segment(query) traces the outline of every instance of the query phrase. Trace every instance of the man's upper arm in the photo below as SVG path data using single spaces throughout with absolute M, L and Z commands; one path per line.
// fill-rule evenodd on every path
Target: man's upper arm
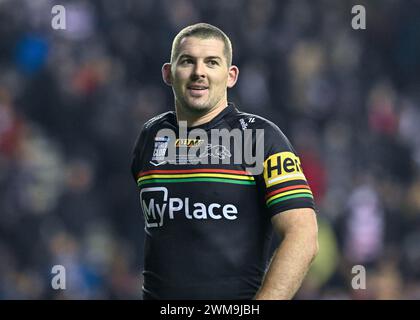
M 302 169 L 300 160 L 293 147 L 287 138 L 275 124 L 267 121 L 264 125 L 264 155 L 263 172 L 259 177 L 258 182 L 264 196 L 263 200 L 268 213 L 272 217 L 282 215 L 286 212 L 299 208 L 298 212 L 303 212 L 300 209 L 311 209 L 308 212 L 314 212 L 313 208 L 315 207 L 313 195 Z M 307 213 L 309 210 L 302 210 Z
M 142 127 L 134 145 L 132 152 L 131 168 L 130 166 L 132 176 L 136 183 L 137 183 L 137 175 L 141 168 L 142 163 L 143 159 L 143 153 L 146 146 L 147 127 L 147 123 L 145 123 Z
M 314 241 L 316 241 L 318 228 L 317 224 L 316 215 L 315 211 L 311 208 L 299 208 L 287 210 L 273 216 L 271 220 L 275 230 L 279 234 L 285 236 L 289 234 L 300 234 L 306 236 L 309 238 L 314 237 Z

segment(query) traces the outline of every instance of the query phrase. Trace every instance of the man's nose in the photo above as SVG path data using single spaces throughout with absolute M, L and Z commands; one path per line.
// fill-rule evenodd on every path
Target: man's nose
M 197 78 L 204 78 L 206 76 L 205 71 L 205 66 L 203 62 L 197 62 L 195 65 L 193 72 L 193 76 Z

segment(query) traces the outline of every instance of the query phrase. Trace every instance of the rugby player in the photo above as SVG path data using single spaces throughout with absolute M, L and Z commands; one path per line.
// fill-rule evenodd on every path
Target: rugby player
M 227 97 L 227 89 L 234 87 L 240 70 L 232 64 L 232 47 L 229 38 L 218 28 L 208 24 L 201 23 L 183 28 L 174 39 L 170 61 L 162 66 L 163 81 L 173 89 L 175 109 L 154 117 L 145 123 L 135 143 L 131 170 L 139 191 L 141 208 L 145 219 L 145 243 L 143 299 L 293 299 L 318 251 L 317 224 L 313 196 L 303 172 L 299 158 L 287 138 L 274 123 L 257 115 L 241 112 Z M 186 123 L 187 133 L 199 129 L 211 136 L 212 130 L 263 130 L 263 139 L 252 138 L 252 150 L 262 150 L 261 172 L 250 172 L 247 163 L 235 161 L 232 145 L 225 146 L 201 137 L 179 137 L 180 123 Z M 282 241 L 270 257 L 270 246 L 273 230 L 279 234 Z M 198 156 L 192 159 L 178 151 L 183 148 L 198 148 Z M 174 132 L 174 136 L 160 135 L 162 129 Z M 177 150 L 175 156 L 167 158 L 170 148 Z

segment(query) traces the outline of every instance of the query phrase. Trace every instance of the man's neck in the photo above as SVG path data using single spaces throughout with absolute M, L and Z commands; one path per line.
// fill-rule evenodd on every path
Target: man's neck
M 209 122 L 214 118 L 227 107 L 228 104 L 226 100 L 224 100 L 220 102 L 216 106 L 209 111 L 203 114 L 189 113 L 177 106 L 176 107 L 176 114 L 178 122 L 181 121 L 187 121 L 187 126 L 189 127 L 193 127 L 204 124 Z

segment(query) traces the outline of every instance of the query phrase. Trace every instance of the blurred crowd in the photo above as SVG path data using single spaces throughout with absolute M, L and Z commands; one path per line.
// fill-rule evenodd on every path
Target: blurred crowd
M 233 61 L 241 70 L 238 84 L 229 93 L 229 99 L 244 111 L 258 114 L 274 121 L 289 138 L 301 157 L 306 175 L 314 192 L 318 209 L 320 252 L 298 295 L 297 299 L 420 299 L 420 9 L 419 1 L 372 1 L 297 0 L 289 1 L 261 0 L 143 0 L 101 1 L 3 0 L 0 4 L 0 299 L 140 299 L 144 225 L 135 184 L 130 175 L 131 150 L 142 124 L 154 115 L 173 109 L 172 91 L 161 80 L 161 65 L 169 59 L 172 39 L 182 27 L 197 22 L 208 22 L 223 29 L 233 42 Z M 366 30 L 353 30 L 351 8 L 356 4 L 366 5 Z M 66 30 L 53 30 L 51 8 L 56 4 L 64 5 L 66 12 Z M 55 265 L 66 266 L 66 290 L 53 290 L 51 268 Z M 352 267 L 361 264 L 366 270 L 366 290 L 352 289 Z

